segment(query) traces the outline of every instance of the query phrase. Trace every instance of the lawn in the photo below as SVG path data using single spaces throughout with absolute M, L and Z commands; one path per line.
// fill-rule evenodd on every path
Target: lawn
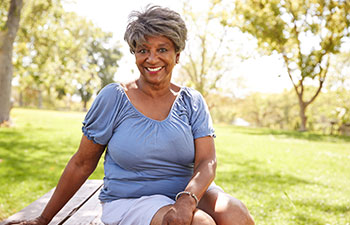
M 309 133 L 288 132 L 265 129 L 242 128 L 225 125 L 216 125 L 216 144 L 218 164 L 216 183 L 220 185 L 228 192 L 245 202 L 255 219 L 257 225 L 282 225 L 287 224 L 328 225 L 350 225 L 350 138 L 338 136 L 328 136 Z M 54 187 L 65 165 L 78 146 L 81 135 L 81 122 L 84 117 L 84 113 L 21 109 L 14 109 L 11 114 L 15 125 L 10 128 L 0 128 L 0 220 L 18 211 Z M 102 159 L 99 166 L 92 176 L 91 179 L 102 179 L 103 175 Z

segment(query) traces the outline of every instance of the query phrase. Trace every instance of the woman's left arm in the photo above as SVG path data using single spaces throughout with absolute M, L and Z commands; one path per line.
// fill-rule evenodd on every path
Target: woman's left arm
M 214 180 L 216 171 L 216 159 L 214 139 L 214 130 L 209 110 L 204 98 L 199 92 L 194 92 L 190 94 L 192 94 L 190 111 L 189 115 L 192 132 L 194 139 L 195 151 L 194 168 L 194 172 L 192 177 L 185 189 L 186 191 L 191 193 L 195 195 L 182 194 L 178 199 L 194 199 L 196 202 L 195 197 L 199 201 L 204 194 L 211 183 Z
M 210 136 L 205 136 L 207 137 L 203 137 L 195 139 L 195 152 L 194 171 L 193 175 L 191 179 L 185 189 L 185 191 L 192 193 L 196 196 L 198 201 L 199 201 L 206 191 L 209 186 L 215 178 L 216 170 L 216 156 L 215 149 L 214 138 Z M 186 194 L 182 194 L 178 199 L 179 202 L 181 198 L 183 201 L 185 198 L 189 199 L 194 200 L 194 203 L 197 203 L 195 199 L 191 196 Z
M 192 177 L 184 191 L 194 194 L 194 196 L 190 194 L 184 194 L 180 195 L 175 203 L 169 210 L 166 214 L 163 219 L 163 224 L 191 224 L 192 218 L 195 211 L 197 207 L 198 202 L 204 194 L 211 183 L 214 180 L 216 171 L 216 158 L 214 140 L 212 136 L 208 136 L 195 139 L 195 153 L 194 172 Z

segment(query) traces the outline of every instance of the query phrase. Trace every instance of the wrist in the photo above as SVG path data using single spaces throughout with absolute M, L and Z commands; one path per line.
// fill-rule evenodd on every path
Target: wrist
M 185 200 L 189 201 L 194 205 L 194 209 L 198 206 L 198 202 L 199 202 L 197 197 L 194 193 L 187 191 L 182 191 L 180 192 L 176 195 L 175 200 L 176 202 L 181 199 L 181 200 Z
M 50 221 L 51 220 L 42 215 L 41 215 L 37 218 L 39 223 L 45 225 L 47 225 Z

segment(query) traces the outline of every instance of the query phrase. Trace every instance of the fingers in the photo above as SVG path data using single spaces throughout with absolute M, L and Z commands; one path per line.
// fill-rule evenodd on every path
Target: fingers
M 22 220 L 18 220 L 16 221 L 12 221 L 5 224 L 6 225 L 34 225 L 39 224 L 34 221 L 32 220 L 30 221 Z
M 21 221 L 12 221 L 5 224 L 6 225 L 11 225 L 18 224 L 22 224 L 23 220 Z

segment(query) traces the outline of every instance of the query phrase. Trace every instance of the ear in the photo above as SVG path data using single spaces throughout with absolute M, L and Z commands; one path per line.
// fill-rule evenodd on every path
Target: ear
M 176 53 L 176 60 L 175 61 L 177 65 L 179 63 L 180 53 Z

